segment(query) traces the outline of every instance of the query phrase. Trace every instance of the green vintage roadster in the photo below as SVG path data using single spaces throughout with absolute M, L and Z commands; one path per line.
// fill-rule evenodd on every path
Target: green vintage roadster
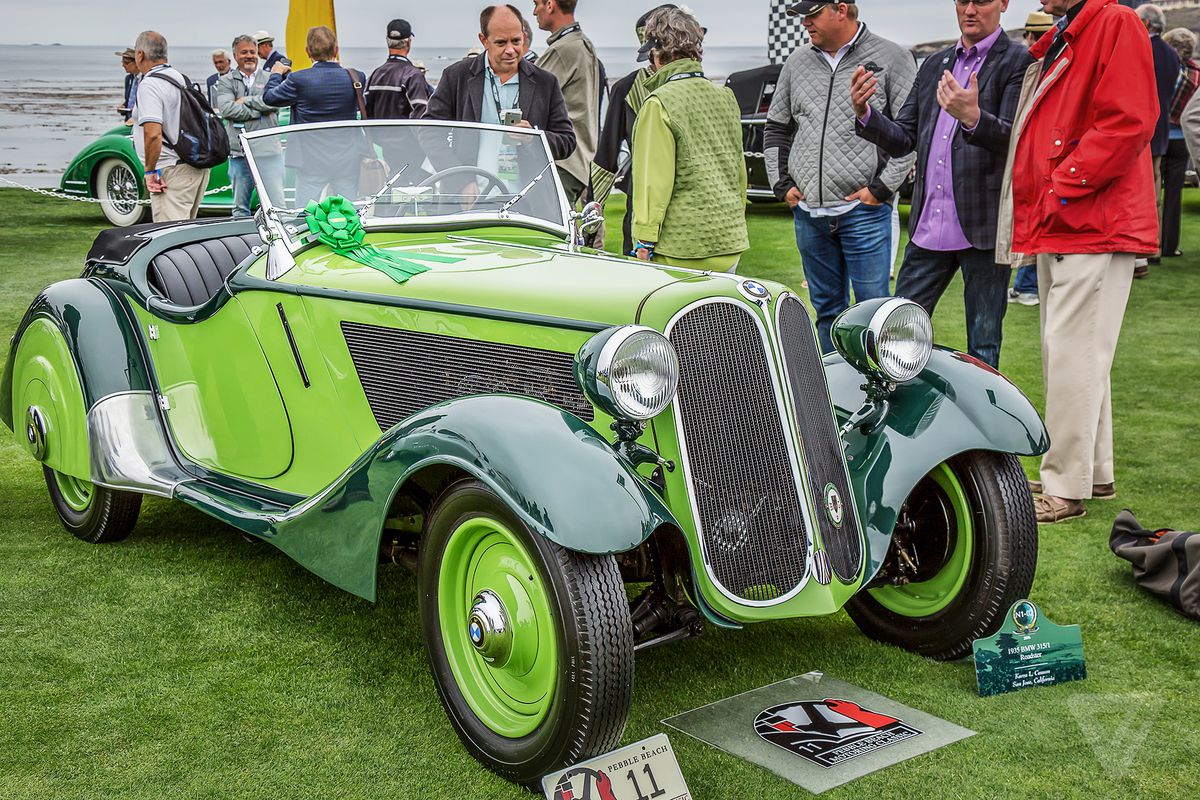
M 614 258 L 578 245 L 599 209 L 569 210 L 542 133 L 523 129 L 427 121 L 328 123 L 244 136 L 264 205 L 255 219 L 148 225 L 104 232 L 87 255 L 82 277 L 50 286 L 34 301 L 14 337 L 0 392 L 0 416 L 43 469 L 52 505 L 66 528 L 87 543 L 116 542 L 133 531 L 143 494 L 174 498 L 273 545 L 322 578 L 373 602 L 380 570 L 399 564 L 414 571 L 430 667 L 452 726 L 480 762 L 511 780 L 531 785 L 552 770 L 606 751 L 620 743 L 630 705 L 635 652 L 719 628 L 847 610 L 867 635 L 939 660 L 963 657 L 1031 587 L 1038 550 L 1033 504 L 1017 456 L 1043 453 L 1049 440 L 1038 414 L 1015 385 L 967 355 L 933 347 L 930 320 L 919 306 L 899 298 L 853 306 L 834 325 L 838 353 L 822 359 L 804 303 L 785 285 Z

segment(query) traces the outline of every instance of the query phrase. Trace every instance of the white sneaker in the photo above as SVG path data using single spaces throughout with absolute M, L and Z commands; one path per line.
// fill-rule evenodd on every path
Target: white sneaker
M 1027 293 L 1019 292 L 1015 289 L 1009 289 L 1007 301 L 1010 304 L 1015 303 L 1027 306 L 1036 306 L 1040 303 L 1037 293 Z

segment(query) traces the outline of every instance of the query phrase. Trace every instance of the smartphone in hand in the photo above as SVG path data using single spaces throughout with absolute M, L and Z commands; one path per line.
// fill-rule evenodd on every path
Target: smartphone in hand
M 501 111 L 500 118 L 501 125 L 513 126 L 522 121 L 522 111 L 519 109 L 507 109 Z

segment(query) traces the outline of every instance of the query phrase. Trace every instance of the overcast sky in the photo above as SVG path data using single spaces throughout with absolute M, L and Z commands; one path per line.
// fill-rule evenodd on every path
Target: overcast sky
M 47 43 L 113 45 L 131 43 L 138 31 L 149 28 L 160 30 L 171 44 L 207 46 L 227 45 L 233 29 L 249 31 L 265 27 L 283 38 L 288 0 L 9 0 L 0 0 L 5 25 L 0 40 L 12 44 Z M 460 47 L 477 29 L 478 13 L 487 0 L 335 0 L 339 37 L 344 47 L 378 45 L 387 21 L 399 15 L 413 24 L 417 47 Z M 953 0 L 859 0 L 863 20 L 876 32 L 906 45 L 957 35 Z M 768 0 L 691 0 L 688 4 L 707 28 L 709 46 L 765 46 Z M 577 16 L 598 46 L 629 46 L 632 42 L 632 27 L 638 16 L 655 5 L 654 0 L 579 0 Z M 1003 21 L 1006 28 L 1018 27 L 1037 0 L 1014 0 Z M 518 0 L 514 4 L 523 11 L 532 8 L 532 0 Z

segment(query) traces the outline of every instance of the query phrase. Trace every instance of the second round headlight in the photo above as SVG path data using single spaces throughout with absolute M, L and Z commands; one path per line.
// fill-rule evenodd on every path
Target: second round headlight
M 659 414 L 670 404 L 678 387 L 679 375 L 678 359 L 673 347 L 661 333 L 643 326 L 627 325 L 605 331 L 592 338 L 581 349 L 576 359 L 577 380 L 590 401 L 615 419 L 646 420 Z

